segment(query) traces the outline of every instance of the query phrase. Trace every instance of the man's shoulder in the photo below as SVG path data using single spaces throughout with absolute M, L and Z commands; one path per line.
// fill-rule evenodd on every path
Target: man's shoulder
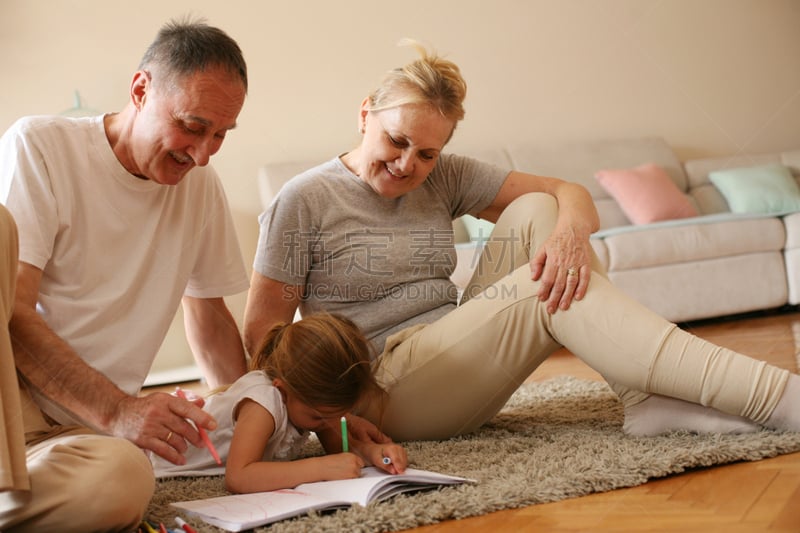
M 213 165 L 210 163 L 202 167 L 198 166 L 192 168 L 176 186 L 167 186 L 167 190 L 180 190 L 185 194 L 196 195 L 201 194 L 224 195 L 224 188 L 222 184 L 222 180 Z
M 14 123 L 2 136 L 2 141 L 6 146 L 19 145 L 25 145 L 38 148 L 43 153 L 50 153 L 54 150 L 64 150 L 68 146 L 85 146 L 89 144 L 94 144 L 105 137 L 102 130 L 102 116 L 92 117 L 73 118 L 56 115 L 31 115 L 17 119 Z
M 56 134 L 63 132 L 73 132 L 78 129 L 90 129 L 95 127 L 97 121 L 102 119 L 102 117 L 86 117 L 76 118 L 57 115 L 29 115 L 17 119 L 8 131 L 14 131 L 21 135 L 42 134 L 49 132 Z

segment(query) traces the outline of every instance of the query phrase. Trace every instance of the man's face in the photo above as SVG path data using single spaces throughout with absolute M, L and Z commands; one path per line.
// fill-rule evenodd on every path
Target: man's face
M 132 129 L 128 151 L 130 158 L 128 170 L 135 175 L 166 185 L 176 185 L 193 167 L 207 165 L 211 156 L 219 150 L 228 131 L 234 128 L 246 94 L 244 86 L 240 80 L 221 68 L 212 68 L 205 71 L 199 71 L 171 82 L 167 80 L 151 79 L 150 73 L 142 71 L 139 78 L 134 80 L 134 85 L 141 83 L 138 113 Z

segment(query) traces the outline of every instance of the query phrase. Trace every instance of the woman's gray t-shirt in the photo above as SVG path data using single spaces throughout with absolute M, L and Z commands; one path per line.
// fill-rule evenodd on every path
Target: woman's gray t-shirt
M 430 175 L 420 187 L 396 199 L 383 198 L 346 167 L 338 157 L 298 175 L 285 184 L 267 210 L 259 217 L 260 235 L 253 269 L 266 277 L 291 285 L 304 286 L 304 295 L 300 305 L 301 315 L 324 311 L 346 315 L 361 328 L 380 353 L 388 336 L 409 326 L 434 321 L 456 307 L 457 289 L 449 278 L 455 268 L 456 258 L 452 220 L 464 214 L 477 214 L 491 204 L 509 172 L 496 166 L 458 155 L 442 154 Z

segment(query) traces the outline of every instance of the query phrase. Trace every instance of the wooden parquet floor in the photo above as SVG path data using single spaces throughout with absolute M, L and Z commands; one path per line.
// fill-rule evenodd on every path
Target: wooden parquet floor
M 509 532 L 726 532 L 800 532 L 800 452 L 755 462 L 745 462 L 694 471 L 651 481 L 641 486 L 590 495 L 579 498 L 506 511 L 409 530 L 414 533 L 460 533 L 476 531 Z M 785 368 L 797 373 L 800 361 L 800 312 L 779 313 L 682 325 L 686 329 L 705 339 Z M 562 350 L 549 358 L 529 379 L 536 381 L 567 374 L 586 379 L 601 379 L 599 375 L 567 351 Z

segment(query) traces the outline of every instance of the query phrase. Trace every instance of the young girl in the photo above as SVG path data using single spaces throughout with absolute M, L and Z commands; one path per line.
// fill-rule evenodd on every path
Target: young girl
M 403 472 L 407 463 L 405 450 L 399 445 L 360 442 L 352 437 L 348 438 L 351 453 L 342 453 L 341 419 L 360 401 L 374 396 L 377 401 L 382 391 L 374 380 L 370 359 L 370 345 L 355 325 L 348 319 L 321 312 L 294 323 L 276 325 L 268 331 L 250 364 L 251 371 L 225 389 L 210 396 L 203 407 L 217 420 L 218 428 L 208 434 L 224 463 L 226 486 L 232 492 L 254 492 L 296 487 L 300 483 L 358 477 L 363 466 L 373 464 L 391 473 Z M 186 465 L 174 465 L 155 455 L 152 459 L 157 476 L 182 475 L 208 475 L 222 473 L 208 449 L 190 446 L 185 455 Z M 295 460 L 311 431 L 316 433 L 328 455 Z

